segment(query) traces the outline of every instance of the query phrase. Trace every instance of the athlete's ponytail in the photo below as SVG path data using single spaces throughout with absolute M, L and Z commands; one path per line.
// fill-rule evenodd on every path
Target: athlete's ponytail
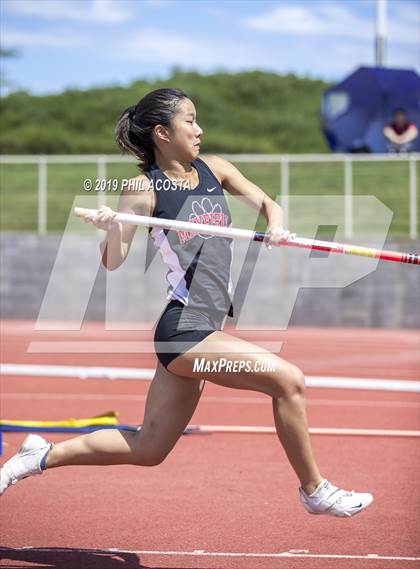
M 149 166 L 154 164 L 155 160 L 154 145 L 152 135 L 155 126 L 161 125 L 169 129 L 171 121 L 175 114 L 178 103 L 183 99 L 188 98 L 188 95 L 181 90 L 180 89 L 158 89 L 151 92 L 141 99 L 137 104 L 126 109 L 121 115 L 117 123 L 115 131 L 115 140 L 123 152 L 127 152 L 136 157 L 139 161 L 139 166 L 142 171 Z

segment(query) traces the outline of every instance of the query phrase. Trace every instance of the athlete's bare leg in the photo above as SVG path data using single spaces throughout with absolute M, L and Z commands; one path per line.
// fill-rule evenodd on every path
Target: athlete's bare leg
M 104 430 L 77 437 L 55 444 L 49 452 L 46 463 L 47 469 L 67 465 L 105 465 L 128 464 L 151 466 L 161 463 L 173 448 L 193 415 L 205 383 L 198 379 L 192 381 L 188 378 L 178 376 L 166 370 L 159 362 L 156 373 L 148 392 L 142 429 L 138 432 L 127 432 L 115 430 Z
M 220 331 L 216 331 L 185 353 L 180 355 L 169 364 L 168 369 L 178 375 L 190 378 L 200 378 L 226 387 L 262 392 L 272 397 L 274 416 L 277 433 L 291 464 L 300 480 L 302 488 L 309 494 L 313 492 L 321 481 L 322 477 L 315 461 L 309 435 L 305 406 L 303 373 L 295 366 L 259 346 L 253 344 Z M 237 372 L 221 370 L 217 372 L 195 372 L 193 368 L 194 360 L 202 357 L 211 362 L 217 362 L 224 358 L 230 362 L 250 361 L 253 370 L 256 362 L 270 362 L 276 371 L 266 372 Z

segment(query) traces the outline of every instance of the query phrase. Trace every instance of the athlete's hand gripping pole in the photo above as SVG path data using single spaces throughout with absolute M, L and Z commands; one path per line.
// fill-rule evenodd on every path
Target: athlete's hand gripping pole
M 249 230 L 226 227 L 173 220 L 130 214 L 116 213 L 113 221 L 147 227 L 155 227 L 172 230 L 177 230 L 235 239 L 243 239 L 264 242 L 268 241 L 269 237 L 266 233 Z M 375 258 L 383 260 L 420 265 L 420 254 L 405 253 L 331 242 L 305 238 L 294 236 L 277 244 L 279 245 L 352 255 Z M 77 217 L 95 216 L 98 210 L 75 207 L 74 213 Z

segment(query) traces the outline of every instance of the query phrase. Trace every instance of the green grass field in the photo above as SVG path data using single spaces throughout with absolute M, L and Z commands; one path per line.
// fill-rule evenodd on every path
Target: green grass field
M 394 213 L 390 231 L 392 235 L 409 236 L 409 166 L 407 162 L 366 162 L 353 164 L 353 196 L 374 195 Z M 1 230 L 6 231 L 37 231 L 37 200 L 38 172 L 37 165 L 1 165 Z M 83 179 L 88 178 L 95 180 L 97 176 L 97 164 L 49 164 L 47 178 L 47 229 L 49 233 L 61 233 L 66 225 L 75 198 L 82 202 L 87 198 L 96 204 L 97 192 L 86 193 L 83 188 Z M 289 176 L 290 196 L 343 196 L 344 170 L 343 163 L 289 164 Z M 241 163 L 237 165 L 244 175 L 261 187 L 273 198 L 280 195 L 281 172 L 279 164 Z M 107 179 L 116 178 L 120 180 L 135 176 L 137 171 L 134 164 L 107 164 Z M 251 227 L 254 220 L 245 207 L 236 203 L 236 200 L 230 200 L 234 219 L 234 226 Z M 296 230 L 302 220 L 302 212 L 291 201 L 289 226 L 291 230 Z M 115 207 L 116 192 L 108 191 L 107 196 L 108 204 Z M 73 223 L 71 227 L 81 231 L 86 230 L 81 223 Z M 420 213 L 420 190 L 417 189 L 418 203 L 417 208 Z M 420 166 L 417 162 L 417 181 L 420 182 Z M 356 215 L 359 210 L 355 206 L 355 230 L 358 226 Z M 263 225 L 260 219 L 257 229 L 262 229 Z M 373 228 L 375 219 L 371 219 Z

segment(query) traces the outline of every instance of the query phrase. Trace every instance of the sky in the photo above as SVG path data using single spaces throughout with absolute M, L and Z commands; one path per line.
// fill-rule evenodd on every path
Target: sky
M 333 81 L 341 79 L 359 66 L 374 65 L 375 0 L 79 0 L 1 0 L 0 40 L 2 49 L 16 49 L 19 57 L 2 59 L 1 70 L 9 85 L 3 85 L 3 93 L 18 89 L 24 89 L 36 94 L 55 93 L 68 88 L 85 89 L 93 86 L 126 85 L 139 78 L 166 78 L 174 66 L 207 73 L 217 70 L 236 71 L 257 69 L 280 73 L 290 73 Z M 420 0 L 387 0 L 387 31 L 386 66 L 420 70 Z

